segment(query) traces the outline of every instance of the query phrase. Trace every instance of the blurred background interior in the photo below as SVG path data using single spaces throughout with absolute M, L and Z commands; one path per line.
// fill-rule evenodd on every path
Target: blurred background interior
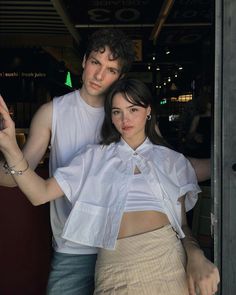
M 104 27 L 116 27 L 121 29 L 129 35 L 133 40 L 136 52 L 136 59 L 129 75 L 143 81 L 150 87 L 157 110 L 157 120 L 162 134 L 173 147 L 186 155 L 202 158 L 209 158 L 211 154 L 211 138 L 212 130 L 211 107 L 214 103 L 214 86 L 215 18 L 215 0 L 122 0 L 118 1 L 106 0 L 71 0 L 17 1 L 0 1 L 0 92 L 6 100 L 11 114 L 15 121 L 17 129 L 17 140 L 22 147 L 28 134 L 28 129 L 32 116 L 40 105 L 55 97 L 80 88 L 82 71 L 81 64 L 88 36 L 96 29 Z M 210 216 L 211 196 L 210 181 L 201 184 L 203 191 L 197 207 L 190 217 L 190 221 L 194 232 L 207 255 L 213 260 L 212 239 L 210 233 Z M 35 211 L 31 214 L 50 231 L 47 211 Z M 11 222 L 7 233 L 2 222 L 2 230 L 6 236 L 10 233 L 15 232 L 15 224 Z M 46 176 L 47 166 L 47 153 L 41 164 L 42 174 Z M 38 261 L 29 261 L 28 269 L 31 263 L 40 263 L 44 259 L 50 259 L 49 254 L 46 258 L 38 257 Z M 43 294 L 44 284 L 39 282 L 38 294 Z M 42 243 L 49 247 L 50 239 L 45 239 L 42 235 Z M 11 191 L 6 189 L 0 193 L 6 195 Z M 34 281 L 33 291 L 25 294 L 36 294 Z M 30 211 L 30 205 L 25 201 L 26 210 Z M 5 284 L 10 284 L 5 271 Z M 23 218 L 17 208 L 16 213 L 19 218 Z M 1 214 L 2 221 L 7 219 L 7 211 L 5 217 Z M 6 203 L 10 199 L 6 196 Z M 19 244 L 19 239 L 14 241 Z
M 183 149 L 186 141 L 186 152 L 191 154 L 194 143 L 194 138 L 189 139 L 190 126 L 193 118 L 199 111 L 199 105 L 203 99 L 212 99 L 214 87 L 214 0 L 164 0 L 160 1 L 152 0 L 133 0 L 121 1 L 97 0 L 85 1 L 73 0 L 31 1 L 8 1 L 0 1 L 0 85 L 1 93 L 6 99 L 18 128 L 28 128 L 31 118 L 38 106 L 56 96 L 80 87 L 82 70 L 81 63 L 86 45 L 87 37 L 96 29 L 103 27 L 119 27 L 132 38 L 136 51 L 136 60 L 129 75 L 140 79 L 149 85 L 152 92 L 158 115 L 157 120 L 163 135 L 176 148 Z

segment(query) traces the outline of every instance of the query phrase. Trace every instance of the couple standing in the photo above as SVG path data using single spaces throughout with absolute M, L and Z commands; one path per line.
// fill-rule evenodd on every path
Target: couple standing
M 124 74 L 128 72 L 134 58 L 132 42 L 119 30 L 98 30 L 91 37 L 83 62 L 83 84 L 80 90 L 55 99 L 41 107 L 32 120 L 28 139 L 23 151 L 24 158 L 15 143 L 14 127 L 2 99 L 1 104 L 1 112 L 4 118 L 4 128 L 0 135 L 0 147 L 6 159 L 5 169 L 7 173 L 13 174 L 14 179 L 29 199 L 35 204 L 51 201 L 51 221 L 53 233 L 54 252 L 48 286 L 48 294 L 81 294 L 85 295 L 93 293 L 94 271 L 97 255 L 97 247 L 101 247 L 97 261 L 96 294 L 155 294 L 163 288 L 162 294 L 187 294 L 187 282 L 190 294 L 194 294 L 195 286 L 201 291 L 201 295 L 215 294 L 219 280 L 217 268 L 205 258 L 188 229 L 185 221 L 185 206 L 188 210 L 194 205 L 198 188 L 193 170 L 188 161 L 181 155 L 163 146 L 161 138 L 155 132 L 155 115 L 151 106 L 151 98 L 148 89 L 140 82 L 131 79 L 123 80 Z M 45 182 L 37 177 L 29 167 L 35 169 L 45 152 L 49 142 L 51 146 L 50 161 L 50 172 L 53 177 Z M 11 176 L 6 174 L 1 176 L 1 184 L 10 186 L 14 184 Z M 102 138 L 103 147 L 97 146 L 85 148 L 88 144 L 98 143 Z M 185 258 L 182 243 L 187 255 L 187 265 L 185 274 Z M 93 204 L 95 192 L 100 203 Z M 104 119 L 104 99 L 109 88 L 109 93 L 106 98 Z M 172 228 L 176 230 L 183 243 L 180 242 Z M 175 249 L 173 259 L 169 254 Z M 87 201 L 83 199 L 86 194 Z

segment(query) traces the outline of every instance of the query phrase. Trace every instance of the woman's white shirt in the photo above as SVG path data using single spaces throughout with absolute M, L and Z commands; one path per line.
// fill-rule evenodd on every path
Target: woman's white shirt
M 133 176 L 136 165 L 147 182 L 154 195 L 163 201 L 163 207 L 173 227 L 182 239 L 184 234 L 181 228 L 181 205 L 177 199 L 186 194 L 185 203 L 186 211 L 190 210 L 195 204 L 197 200 L 197 195 L 200 191 L 194 170 L 188 160 L 181 154 L 168 148 L 152 144 L 148 138 L 145 142 L 134 151 L 123 139 L 117 143 L 113 143 L 107 146 L 97 145 L 88 146 L 85 152 L 77 154 L 71 162 L 68 167 L 58 168 L 55 172 L 54 176 L 59 185 L 71 203 L 73 207 L 64 228 L 62 236 L 65 239 L 77 243 L 92 246 L 110 249 L 114 249 L 116 242 L 125 205 L 130 183 Z

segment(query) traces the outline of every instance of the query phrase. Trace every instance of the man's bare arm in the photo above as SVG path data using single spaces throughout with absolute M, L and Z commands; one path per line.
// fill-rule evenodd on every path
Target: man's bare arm
M 29 164 L 32 169 L 35 169 L 40 161 L 44 156 L 49 144 L 51 136 L 52 116 L 52 101 L 41 106 L 39 110 L 36 113 L 32 120 L 28 136 L 27 141 L 23 149 L 23 153 Z
M 198 181 L 199 182 L 205 181 L 211 178 L 211 159 L 209 158 L 205 159 L 201 159 L 188 157 L 188 159 L 191 163 L 195 171 Z
M 202 182 L 210 179 L 211 177 L 211 160 L 210 158 L 206 159 L 202 158 L 203 159 L 197 158 L 187 157 L 188 159 L 191 163 L 195 171 L 198 181 L 198 182 Z M 162 135 L 160 131 L 159 126 L 156 124 L 155 128 L 157 133 L 161 138 L 162 136 Z

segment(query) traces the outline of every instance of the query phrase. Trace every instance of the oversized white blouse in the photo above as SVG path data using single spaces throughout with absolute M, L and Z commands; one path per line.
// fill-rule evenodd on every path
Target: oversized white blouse
M 188 160 L 181 154 L 166 147 L 155 145 L 151 143 L 147 138 L 144 143 L 135 150 L 134 150 L 123 140 L 117 143 L 113 143 L 107 146 L 99 145 L 94 145 L 88 146 L 84 152 L 77 154 L 71 162 L 68 167 L 58 168 L 55 172 L 54 176 L 59 185 L 73 206 L 64 228 L 62 236 L 66 240 L 85 245 L 110 249 L 114 249 L 118 235 L 121 221 L 125 206 L 127 195 L 129 191 L 129 184 L 133 177 L 135 165 L 137 166 L 147 182 L 151 190 L 156 197 L 163 202 L 163 207 L 175 231 L 179 234 L 180 238 L 184 238 L 184 234 L 181 228 L 181 205 L 178 198 L 186 194 L 185 203 L 186 211 L 190 210 L 195 204 L 197 200 L 197 195 L 200 191 L 194 170 Z

